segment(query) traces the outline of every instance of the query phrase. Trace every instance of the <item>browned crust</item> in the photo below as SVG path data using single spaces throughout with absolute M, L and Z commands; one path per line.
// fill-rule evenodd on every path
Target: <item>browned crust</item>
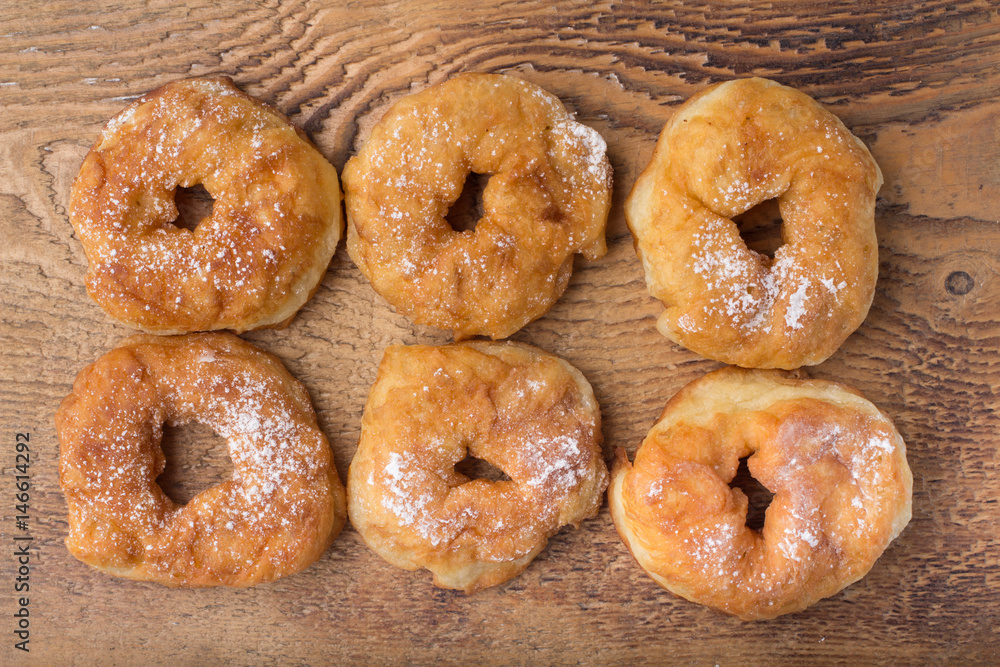
M 526 344 L 478 341 L 444 346 L 394 346 L 387 349 L 365 408 L 360 445 L 350 468 L 347 486 L 351 521 L 368 546 L 387 561 L 408 570 L 425 568 L 433 572 L 435 585 L 471 592 L 499 584 L 521 573 L 561 527 L 597 515 L 607 483 L 607 470 L 601 454 L 600 412 L 591 389 L 582 374 L 566 362 Z M 504 481 L 470 480 L 453 468 L 468 452 L 493 464 L 511 478 Z
M 340 184 L 335 171 L 301 129 L 291 125 L 283 113 L 237 89 L 229 77 L 219 76 L 175 80 L 145 95 L 114 117 L 88 153 L 73 187 L 69 213 L 88 258 L 87 291 L 112 317 L 142 330 L 159 334 L 225 329 L 237 331 L 284 326 L 316 291 L 343 232 Z M 192 232 L 173 227 L 175 186 L 211 182 L 216 205 L 211 218 Z
M 505 75 L 466 73 L 398 101 L 373 129 L 361 152 L 348 160 L 343 173 L 348 229 L 348 253 L 376 291 L 395 308 L 417 322 L 452 330 L 457 341 L 479 335 L 503 339 L 544 314 L 566 289 L 572 270 L 573 255 L 579 251 L 592 261 L 606 254 L 605 227 L 611 201 L 611 173 L 604 142 L 594 130 L 575 122 L 556 98 L 530 83 Z M 455 232 L 444 218 L 450 205 L 458 196 L 469 172 L 492 174 L 483 194 L 484 215 L 473 231 Z
M 861 323 L 871 306 L 878 269 L 874 219 L 875 196 L 882 182 L 881 172 L 865 146 L 835 117 L 803 93 L 764 79 L 752 78 L 726 82 L 700 92 L 679 108 L 665 125 L 651 159 L 638 178 L 625 203 L 626 220 L 644 268 L 648 290 L 667 308 L 656 324 L 663 335 L 703 356 L 742 367 L 792 369 L 826 360 Z M 748 250 L 731 218 L 770 198 L 777 198 L 782 212 L 784 245 L 770 258 Z
M 612 517 L 619 535 L 639 564 L 660 585 L 682 597 L 749 620 L 766 619 L 798 611 L 862 578 L 911 517 L 912 476 L 906 463 L 905 445 L 889 419 L 854 389 L 836 383 L 795 379 L 782 372 L 724 368 L 697 379 L 674 396 L 630 463 L 624 450 L 616 450 L 608 496 Z M 727 486 L 741 457 L 750 455 L 750 472 L 775 493 L 761 534 L 745 528 L 746 496 Z
M 54 418 L 60 442 L 60 482 L 69 510 L 68 548 L 76 558 L 108 574 L 175 587 L 249 586 L 298 572 L 319 558 L 346 523 L 346 498 L 325 437 L 319 429 L 307 391 L 284 368 L 278 359 L 228 333 L 215 333 L 170 337 L 136 335 L 81 371 Z M 228 439 L 235 469 L 234 478 L 199 494 L 184 506 L 176 505 L 154 482 L 165 464 L 159 441 L 163 423 L 180 424 L 193 420 L 203 421 Z

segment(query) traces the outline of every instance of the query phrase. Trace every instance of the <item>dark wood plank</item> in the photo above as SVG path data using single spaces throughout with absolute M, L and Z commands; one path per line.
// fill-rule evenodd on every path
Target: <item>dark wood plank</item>
M 33 441 L 31 654 L 11 649 L 13 558 L 0 557 L 0 662 L 241 663 L 335 662 L 634 663 L 826 663 L 995 662 L 1000 642 L 1000 490 L 997 411 L 1000 380 L 1000 213 L 1000 12 L 990 1 L 859 3 L 842 0 L 682 4 L 540 3 L 247 1 L 220 3 L 194 0 L 140 5 L 109 2 L 9 3 L 0 8 L 0 464 L 0 541 L 6 554 L 13 536 L 12 436 L 29 430 Z M 570 288 L 549 314 L 514 336 L 567 358 L 587 374 L 604 409 L 606 448 L 635 449 L 671 394 L 716 365 L 664 340 L 652 326 L 661 308 L 647 293 L 620 206 L 650 155 L 660 128 L 679 103 L 708 84 L 736 76 L 764 75 L 799 88 L 823 101 L 870 145 L 886 176 L 877 211 L 882 273 L 868 320 L 830 360 L 809 372 L 855 385 L 893 417 L 907 442 L 915 480 L 913 521 L 865 579 L 803 613 L 756 625 L 743 623 L 676 598 L 652 584 L 620 543 L 605 509 L 598 518 L 558 535 L 521 578 L 472 596 L 434 589 L 427 575 L 396 570 L 371 553 L 349 527 L 317 564 L 298 575 L 254 589 L 182 591 L 110 579 L 73 560 L 62 545 L 66 524 L 52 417 L 77 372 L 131 332 L 107 319 L 83 288 L 86 259 L 65 215 L 69 190 L 84 155 L 106 121 L 137 95 L 181 76 L 223 72 L 303 126 L 338 169 L 361 146 L 371 127 L 394 100 L 461 71 L 500 71 L 520 76 L 546 87 L 606 137 L 616 177 L 608 256 L 594 263 L 578 260 Z M 356 447 L 362 407 L 385 345 L 445 342 L 449 336 L 396 315 L 372 290 L 341 246 L 317 294 L 287 329 L 245 335 L 279 357 L 309 389 L 343 478 Z M 174 434 L 175 459 L 165 483 L 188 494 L 221 478 L 229 466 L 219 442 L 195 429 Z

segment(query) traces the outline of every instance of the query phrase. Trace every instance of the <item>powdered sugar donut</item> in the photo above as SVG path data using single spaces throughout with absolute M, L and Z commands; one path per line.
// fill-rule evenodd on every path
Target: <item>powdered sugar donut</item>
M 350 468 L 348 483 L 349 515 L 367 545 L 390 563 L 408 570 L 430 569 L 436 586 L 472 591 L 501 583 L 521 573 L 560 527 L 597 515 L 607 483 L 607 471 L 601 453 L 600 412 L 589 384 L 577 370 L 564 361 L 523 344 L 472 342 L 441 347 L 395 346 L 387 349 L 365 408 L 359 447 Z M 470 479 L 454 468 L 469 454 L 487 461 L 507 475 L 507 480 Z
M 508 76 L 476 73 L 460 75 L 397 102 L 373 129 L 362 151 L 348 161 L 343 172 L 348 228 L 348 253 L 375 288 L 393 307 L 420 323 L 453 330 L 457 339 L 480 335 L 503 339 L 546 312 L 565 290 L 572 272 L 574 252 L 593 260 L 605 255 L 605 226 L 611 199 L 611 172 L 604 141 L 596 131 L 573 120 L 558 99 L 533 84 Z M 491 175 L 482 195 L 484 214 L 473 230 L 454 231 L 445 218 L 451 204 L 457 201 L 469 172 Z
M 171 337 L 135 336 L 82 371 L 55 417 L 60 443 L 60 483 L 69 508 L 69 535 L 65 543 L 73 555 L 90 566 L 113 575 L 175 586 L 247 586 L 299 572 L 320 557 L 346 522 L 346 498 L 325 437 L 319 429 L 306 390 L 273 358 L 231 334 L 216 333 Z M 228 441 L 234 469 L 233 478 L 203 492 L 181 507 L 174 503 L 155 482 L 166 465 L 160 443 L 163 424 L 180 425 L 194 421 L 206 424 Z
M 738 366 L 788 369 L 817 364 L 828 358 L 863 321 L 872 301 L 878 268 L 878 250 L 874 224 L 875 197 L 883 178 L 867 149 L 839 120 L 806 95 L 765 79 L 744 79 L 719 84 L 689 99 L 665 125 L 650 163 L 638 179 L 625 204 L 625 213 L 644 267 L 648 290 L 667 307 L 656 324 L 663 335 L 704 356 Z M 783 222 L 781 246 L 772 259 L 748 249 L 731 218 L 771 198 L 777 198 Z
M 68 214 L 88 257 L 87 292 L 113 318 L 145 331 L 162 334 L 223 329 L 238 331 L 286 325 L 319 286 L 343 230 L 339 183 L 335 169 L 281 113 L 240 92 L 226 76 L 174 81 L 142 97 L 110 121 L 84 161 L 73 187 Z M 172 224 L 179 215 L 173 198 L 177 188 L 201 184 L 214 199 L 212 214 L 192 231 Z
M 746 370 L 728 367 L 690 383 L 671 399 L 630 463 L 623 450 L 617 452 L 608 496 L 613 519 L 620 535 L 641 566 L 661 586 L 682 597 L 749 620 L 771 618 L 803 609 L 862 578 L 911 518 L 912 477 L 906 459 L 905 444 L 889 419 L 855 390 L 832 382 L 793 379 L 777 371 Z M 749 499 L 739 488 L 730 488 L 741 458 L 746 457 L 750 473 L 774 494 L 760 532 L 745 525 Z

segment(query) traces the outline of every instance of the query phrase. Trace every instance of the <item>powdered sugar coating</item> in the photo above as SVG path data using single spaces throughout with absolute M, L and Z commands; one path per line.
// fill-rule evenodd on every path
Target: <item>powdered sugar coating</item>
M 638 451 L 633 466 L 620 454 L 616 462 L 610 496 L 614 523 L 640 563 L 661 585 L 684 597 L 749 619 L 769 618 L 801 609 L 862 577 L 909 520 L 912 480 L 905 456 L 905 445 L 889 420 L 859 395 L 831 382 L 793 380 L 774 372 L 725 368 L 688 385 L 670 403 Z M 745 456 L 751 474 L 773 494 L 761 532 L 746 527 L 747 499 L 741 490 L 728 487 Z
M 878 265 L 874 220 L 875 197 L 883 178 L 869 152 L 839 120 L 802 93 L 763 79 L 744 79 L 720 84 L 698 95 L 682 106 L 664 127 L 653 156 L 625 202 L 626 219 L 635 237 L 649 290 L 666 308 L 656 325 L 663 335 L 707 357 L 744 367 L 791 368 L 819 363 L 828 357 L 863 320 L 873 297 Z M 733 218 L 770 199 L 777 199 L 783 223 L 782 245 L 771 258 L 748 249 Z
M 69 216 L 88 254 L 88 291 L 112 317 L 147 331 L 167 333 L 228 328 L 238 331 L 277 325 L 289 319 L 308 298 L 324 272 L 342 232 L 339 183 L 332 165 L 277 112 L 244 95 L 226 78 L 196 78 L 171 83 L 137 100 L 108 124 L 84 162 L 73 188 Z M 173 199 L 176 189 L 201 184 L 214 199 L 212 214 L 192 231 L 174 226 L 179 213 Z
M 348 251 L 376 290 L 394 306 L 419 322 L 453 330 L 458 338 L 480 335 L 503 338 L 544 313 L 567 287 L 575 252 L 594 260 L 606 252 L 604 233 L 611 197 L 611 172 L 604 141 L 596 131 L 574 120 L 557 98 L 538 87 L 513 77 L 485 74 L 464 74 L 405 98 L 392 107 L 373 130 L 361 152 L 349 160 L 343 173 L 348 221 Z M 491 175 L 482 195 L 484 214 L 473 230 L 456 232 L 445 218 L 471 172 Z
M 434 572 L 436 585 L 469 591 L 497 584 L 521 572 L 561 526 L 596 514 L 608 477 L 600 452 L 600 418 L 595 399 L 582 376 L 564 362 L 525 345 L 470 343 L 436 348 L 420 346 L 388 348 L 366 407 L 361 442 L 350 471 L 348 485 L 351 520 L 369 546 L 389 561 L 410 570 L 422 566 Z M 510 478 L 494 481 L 467 478 L 454 468 L 468 454 L 490 462 Z
M 249 585 L 301 570 L 317 558 L 340 530 L 346 518 L 344 490 L 337 477 L 326 440 L 317 427 L 307 394 L 276 361 L 227 333 L 169 338 L 136 337 L 83 371 L 56 418 L 61 442 L 61 482 L 70 510 L 70 533 L 67 543 L 74 555 L 92 566 L 120 576 L 182 586 Z M 228 441 L 234 470 L 232 479 L 205 491 L 181 507 L 170 500 L 155 482 L 165 466 L 159 440 L 163 424 L 182 425 L 196 420 L 208 426 Z

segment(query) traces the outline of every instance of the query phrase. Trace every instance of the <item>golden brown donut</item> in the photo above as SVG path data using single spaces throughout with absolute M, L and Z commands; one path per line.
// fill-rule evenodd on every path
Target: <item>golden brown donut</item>
M 395 308 L 419 323 L 453 330 L 457 340 L 477 335 L 504 338 L 545 313 L 566 289 L 576 251 L 592 261 L 606 254 L 605 227 L 611 199 L 611 170 L 605 154 L 606 144 L 596 131 L 575 121 L 556 97 L 528 82 L 501 74 L 463 74 L 398 101 L 373 129 L 362 151 L 347 162 L 343 174 L 348 224 L 348 253 L 376 290 Z M 484 213 L 473 230 L 455 231 L 445 218 L 450 206 L 456 201 L 470 172 L 491 175 L 482 195 Z
M 83 370 L 55 416 L 60 448 L 60 483 L 69 508 L 69 534 L 65 544 L 77 559 L 108 574 L 175 587 L 249 586 L 298 572 L 317 560 L 340 532 L 346 520 L 346 499 L 326 438 L 319 429 L 306 389 L 286 371 L 278 360 L 230 334 L 218 333 L 169 337 L 136 335 Z M 203 492 L 181 507 L 174 503 L 155 482 L 166 466 L 160 443 L 163 425 L 181 425 L 195 421 L 206 424 L 228 441 L 234 469 L 233 478 Z
M 862 578 L 911 518 L 912 477 L 906 461 L 905 444 L 889 419 L 855 390 L 832 382 L 794 379 L 778 371 L 744 370 L 729 366 L 690 383 L 671 399 L 630 465 L 624 450 L 617 451 L 608 495 L 612 517 L 623 540 L 644 570 L 661 586 L 682 597 L 749 620 L 766 619 L 798 611 Z M 748 499 L 740 489 L 728 486 L 736 474 L 740 459 L 747 456 L 750 474 L 774 494 L 761 532 L 745 526 Z
M 817 364 L 828 358 L 863 321 L 872 301 L 878 268 L 878 251 L 874 225 L 875 196 L 882 182 L 882 173 L 866 148 L 839 120 L 806 95 L 772 81 L 756 78 L 724 82 L 689 99 L 664 127 L 651 160 L 626 200 L 625 213 L 644 267 L 648 290 L 667 307 L 656 324 L 662 335 L 706 357 L 745 367 L 789 369 Z M 747 248 L 731 218 L 776 197 L 782 217 L 782 245 L 771 259 Z
M 140 98 L 110 121 L 85 159 L 72 190 L 69 215 L 88 257 L 87 289 L 93 298 L 112 318 L 146 331 L 160 334 L 222 329 L 243 330 L 285 326 L 319 286 L 343 230 L 337 172 L 304 136 L 277 111 L 240 92 L 227 77 L 191 78 L 170 83 Z M 211 217 L 200 222 L 193 231 L 172 225 L 179 215 L 173 198 L 176 189 L 201 184 L 214 199 Z
M 348 476 L 348 507 L 351 521 L 369 547 L 390 563 L 407 570 L 430 569 L 436 586 L 470 592 L 502 583 L 520 574 L 560 528 L 597 515 L 608 477 L 600 446 L 602 440 L 599 408 L 586 378 L 567 362 L 525 344 L 482 342 L 442 346 L 394 346 L 387 349 L 364 411 L 360 443 Z M 488 462 L 510 477 L 505 480 L 470 479 L 454 468 L 468 454 Z

